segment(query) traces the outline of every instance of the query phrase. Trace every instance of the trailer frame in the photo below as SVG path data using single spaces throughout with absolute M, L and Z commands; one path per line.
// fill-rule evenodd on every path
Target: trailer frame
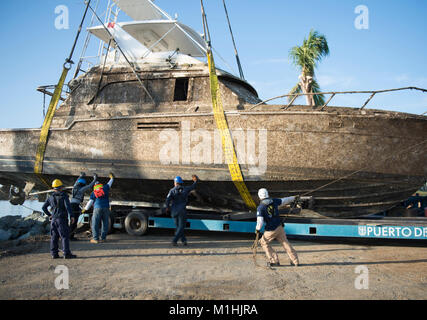
M 418 240 L 427 241 L 427 217 L 387 217 L 379 214 L 361 218 L 347 219 L 288 217 L 284 218 L 284 226 L 286 234 L 291 237 L 304 237 L 312 240 L 333 238 L 338 239 L 365 239 Z M 149 229 L 176 229 L 175 220 L 166 215 L 161 205 L 152 203 L 112 202 L 112 228 L 126 231 L 132 235 L 141 236 L 146 234 Z M 256 225 L 256 217 L 254 212 L 236 213 L 240 220 L 233 219 L 233 214 L 221 212 L 215 212 L 191 208 L 188 212 L 186 230 L 237 233 L 254 233 Z M 85 214 L 84 222 L 89 223 L 90 214 Z M 130 219 L 136 219 L 136 224 L 131 225 Z

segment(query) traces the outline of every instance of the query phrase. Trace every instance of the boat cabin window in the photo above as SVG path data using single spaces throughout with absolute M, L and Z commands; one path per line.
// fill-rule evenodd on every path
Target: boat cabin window
M 188 96 L 189 78 L 178 78 L 177 80 L 176 78 L 175 84 L 174 101 L 187 101 Z

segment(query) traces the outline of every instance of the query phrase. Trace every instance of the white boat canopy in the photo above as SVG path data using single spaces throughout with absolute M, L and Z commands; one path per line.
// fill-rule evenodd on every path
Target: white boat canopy
M 106 43 L 110 41 L 111 35 L 119 46 L 133 58 L 137 57 L 136 60 L 147 57 L 151 52 L 172 52 L 177 51 L 181 54 L 188 55 L 194 57 L 205 57 L 207 50 L 207 46 L 201 35 L 191 28 L 173 19 L 150 0 L 114 0 L 117 6 L 130 17 L 137 21 L 113 23 L 104 26 L 102 25 L 89 28 L 88 31 Z
M 177 50 L 181 53 L 195 57 L 201 57 L 205 56 L 207 50 L 205 41 L 199 34 L 189 27 L 174 20 L 158 20 L 156 21 L 147 21 L 125 22 L 117 23 L 118 26 L 151 52 L 168 52 Z M 110 39 L 110 35 L 103 25 L 89 28 L 90 32 L 108 44 Z M 120 34 L 113 34 L 113 35 L 120 45 Z
M 170 16 L 153 3 L 153 1 L 147 0 L 114 0 L 118 7 L 130 17 L 134 20 L 138 21 L 145 20 L 158 20 L 163 19 L 172 20 Z

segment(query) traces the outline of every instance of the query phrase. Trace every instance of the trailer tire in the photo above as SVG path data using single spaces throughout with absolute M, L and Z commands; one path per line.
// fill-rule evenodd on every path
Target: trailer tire
M 148 230 L 148 219 L 146 215 L 144 213 L 140 212 L 130 212 L 132 213 L 128 214 L 125 220 L 125 228 L 126 232 L 130 235 L 137 236 L 141 236 L 146 234 Z

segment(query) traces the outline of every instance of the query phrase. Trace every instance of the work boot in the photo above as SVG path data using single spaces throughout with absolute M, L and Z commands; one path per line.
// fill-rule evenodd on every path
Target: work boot
M 67 254 L 69 255 L 64 255 L 64 259 L 73 259 L 77 258 L 77 256 L 73 254 Z
M 90 243 L 94 244 L 98 244 L 100 242 L 98 240 L 92 239 L 91 239 Z
M 275 263 L 267 262 L 267 267 L 279 267 L 280 265 L 279 261 L 278 263 Z
M 56 255 L 52 255 L 52 259 L 59 259 L 60 257 L 57 253 Z
M 188 244 L 186 240 L 184 243 L 183 241 L 183 246 L 188 246 Z
M 177 247 L 179 245 L 175 242 L 173 242 L 171 243 L 173 247 Z

